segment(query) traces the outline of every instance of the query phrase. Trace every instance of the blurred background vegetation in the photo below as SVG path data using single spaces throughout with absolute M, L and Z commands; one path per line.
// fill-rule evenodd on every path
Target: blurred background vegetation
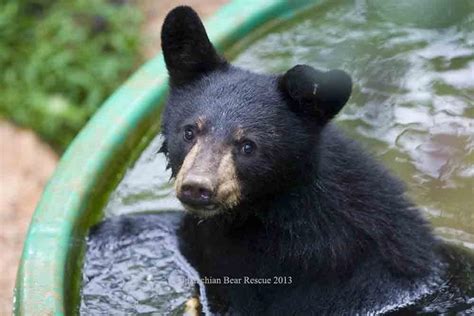
M 101 104 L 127 77 L 142 61 L 140 55 L 140 28 L 142 16 L 138 8 L 124 0 L 0 0 L 0 116 L 12 121 L 19 125 L 31 128 L 59 152 L 63 151 L 76 134 Z

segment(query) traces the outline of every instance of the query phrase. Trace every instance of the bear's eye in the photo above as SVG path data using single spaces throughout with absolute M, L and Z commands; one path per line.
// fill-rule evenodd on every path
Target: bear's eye
M 194 131 L 192 127 L 190 126 L 186 126 L 184 130 L 184 132 L 183 136 L 184 140 L 189 142 L 193 140 L 194 138 Z
M 255 149 L 255 144 L 251 141 L 247 141 L 249 140 L 245 141 L 244 141 L 241 146 L 241 153 L 245 155 L 249 155 L 252 154 Z

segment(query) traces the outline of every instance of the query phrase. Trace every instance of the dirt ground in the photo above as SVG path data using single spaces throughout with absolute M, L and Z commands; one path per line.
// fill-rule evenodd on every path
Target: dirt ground
M 54 152 L 35 135 L 31 131 L 19 128 L 5 121 L 0 121 L 0 226 L 0 259 L 0 304 L 0 315 L 9 315 L 11 308 L 11 300 L 18 262 L 20 257 L 24 236 L 34 209 L 39 199 L 45 184 L 55 168 L 58 158 Z
M 21 253 L 24 238 L 32 214 L 46 183 L 53 172 L 58 161 L 58 156 L 51 148 L 40 140 L 32 131 L 18 127 L 4 120 L 0 120 L 0 257 L 0 312 L 0 316 L 11 314 L 12 304 L 12 296 L 18 263 Z M 207 17 L 230 0 L 191 0 L 187 1 L 167 0 L 135 0 L 145 16 L 142 32 L 143 41 L 142 52 L 146 59 L 153 57 L 160 50 L 160 30 L 162 22 L 167 12 L 175 6 L 185 4 L 194 7 L 202 17 Z

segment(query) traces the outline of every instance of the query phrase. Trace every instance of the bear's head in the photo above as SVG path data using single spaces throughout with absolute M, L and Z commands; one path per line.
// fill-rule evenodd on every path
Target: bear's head
M 341 109 L 350 96 L 352 83 L 350 77 L 345 72 L 338 70 L 323 72 L 306 65 L 295 66 L 282 75 L 258 74 L 232 66 L 218 54 L 209 40 L 201 20 L 191 8 L 182 6 L 171 11 L 165 19 L 162 30 L 162 48 L 170 79 L 170 93 L 162 119 L 162 132 L 164 136 L 163 152 L 167 155 L 175 182 L 177 196 L 187 210 L 201 217 L 206 217 L 238 211 L 239 207 L 267 200 L 303 181 L 314 167 L 313 155 L 322 129 Z

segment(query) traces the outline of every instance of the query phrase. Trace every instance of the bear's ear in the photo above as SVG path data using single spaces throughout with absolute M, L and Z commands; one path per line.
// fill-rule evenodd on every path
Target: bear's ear
M 352 89 L 352 81 L 350 76 L 345 72 L 341 70 L 331 70 L 327 72 L 323 72 L 315 69 L 307 65 L 297 65 L 286 72 L 279 80 L 279 88 L 291 99 L 290 106 L 296 111 L 316 116 L 321 124 L 325 124 L 338 113 L 349 99 Z
M 179 85 L 187 83 L 191 81 L 204 73 L 212 71 L 221 66 L 226 64 L 225 60 L 219 56 L 210 41 L 203 25 L 198 15 L 192 8 L 185 6 L 179 6 L 168 13 L 163 24 L 161 35 L 162 48 L 166 65 L 169 73 L 172 85 Z

